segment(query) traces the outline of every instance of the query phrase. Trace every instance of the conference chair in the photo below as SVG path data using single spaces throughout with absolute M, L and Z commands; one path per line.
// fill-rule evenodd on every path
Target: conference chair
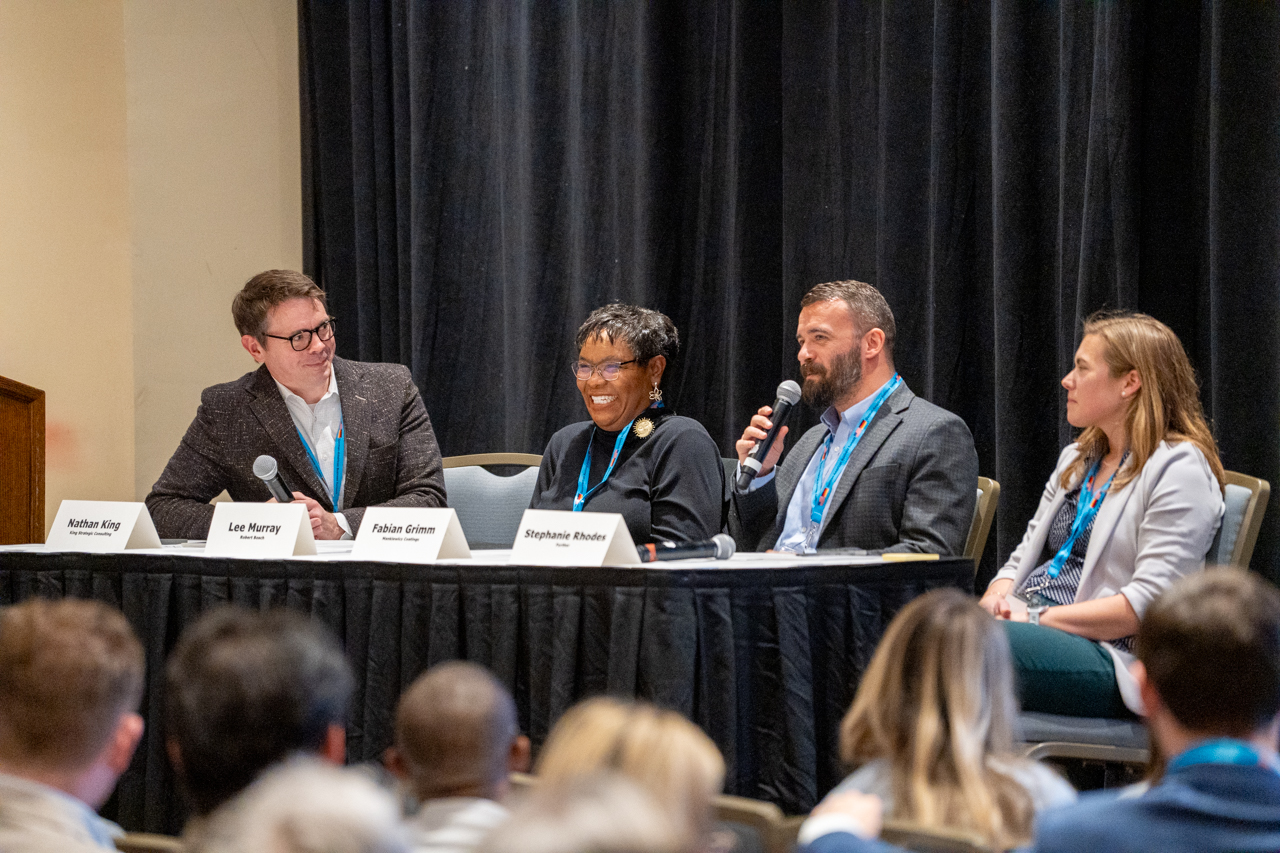
M 1146 765 L 1150 758 L 1148 733 L 1141 721 L 1131 719 L 1086 718 L 1031 712 L 1019 715 L 1026 756 L 1034 759 L 1053 758 L 1100 762 L 1109 767 L 1116 764 L 1137 768 Z M 1206 566 L 1235 566 L 1247 569 L 1254 549 L 1269 496 L 1270 486 L 1266 480 L 1226 470 L 1225 507 L 1222 523 L 1206 557 Z M 1108 769 L 1105 778 L 1112 778 Z
M 766 801 L 733 795 L 722 794 L 715 797 L 714 808 L 717 820 L 723 823 L 736 824 L 749 828 L 757 833 L 766 853 L 788 853 L 794 844 L 800 823 L 804 816 L 788 820 L 777 805 Z
M 520 453 L 489 453 L 447 457 L 442 461 L 449 506 L 455 509 L 470 549 L 506 549 L 512 547 L 522 517 L 532 498 L 541 459 L 540 455 Z M 501 476 L 486 469 L 493 466 L 524 466 L 523 470 L 513 476 Z
M 181 853 L 184 849 L 180 838 L 171 836 L 147 833 L 128 832 L 115 840 L 116 848 L 123 853 Z
M 963 554 L 973 560 L 976 569 L 983 555 L 990 530 L 997 508 L 1001 485 L 997 481 L 981 476 L 978 479 L 977 498 L 974 514 Z

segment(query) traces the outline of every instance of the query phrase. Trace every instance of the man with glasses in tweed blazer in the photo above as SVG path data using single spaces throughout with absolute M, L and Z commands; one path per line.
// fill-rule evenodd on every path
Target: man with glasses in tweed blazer
M 214 508 L 209 502 L 225 489 L 235 501 L 266 501 L 272 496 L 252 468 L 260 453 L 275 457 L 281 477 L 293 488 L 295 501 L 305 504 L 316 539 L 353 538 L 367 506 L 444 507 L 446 500 L 441 458 L 425 406 L 407 368 L 401 365 L 354 362 L 335 357 L 334 319 L 327 314 L 325 295 L 309 277 L 294 271 L 272 270 L 255 275 L 235 297 L 232 312 L 244 347 L 261 367 L 237 380 L 205 389 L 197 415 L 145 502 L 161 537 L 206 539 Z

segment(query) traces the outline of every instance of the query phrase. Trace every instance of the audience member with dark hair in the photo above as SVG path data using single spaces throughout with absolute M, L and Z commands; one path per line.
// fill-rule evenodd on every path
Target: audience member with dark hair
M 489 835 L 479 848 L 484 853 L 695 853 L 678 821 L 658 805 L 643 786 L 621 774 L 599 772 L 542 781 L 514 811 L 510 820 Z
M 1161 851 L 1165 853 L 1214 853 L 1218 851 L 1274 851 L 1280 848 L 1280 761 L 1276 754 L 1280 731 L 1280 592 L 1257 576 L 1239 569 L 1214 569 L 1179 580 L 1149 607 L 1137 634 L 1135 674 L 1146 710 L 1151 737 L 1162 754 L 1170 756 L 1164 776 L 1148 787 L 1085 795 L 1078 804 L 1044 812 L 1037 821 L 1034 849 L 1040 853 L 1099 853 L 1103 851 Z M 867 800 L 844 802 L 844 830 L 837 829 L 838 819 L 827 817 L 829 833 L 801 833 L 810 853 L 859 853 L 888 849 L 855 833 L 866 814 Z
M 421 807 L 409 821 L 414 849 L 422 853 L 464 853 L 473 849 L 487 833 L 506 819 L 509 811 L 501 804 L 509 789 L 509 772 L 527 772 L 530 759 L 530 740 L 519 732 L 514 701 L 504 686 L 486 669 L 470 662 L 454 661 L 438 665 L 419 677 L 401 697 L 396 714 L 396 744 L 387 753 L 388 768 L 404 782 Z
M 1075 801 L 1075 790 L 1049 767 L 1023 758 L 1013 750 L 1016 708 L 1010 652 L 1003 630 L 967 595 L 955 589 L 934 590 L 910 602 L 891 622 L 868 667 L 841 727 L 841 758 L 858 769 L 836 788 L 836 794 L 852 789 L 881 796 L 887 815 L 927 827 L 967 829 L 1001 850 L 1029 841 L 1034 815 L 1045 808 Z
M 85 853 L 115 849 L 113 837 L 119 830 L 94 814 L 112 792 L 120 775 L 127 769 L 143 731 L 143 720 L 136 712 L 143 690 L 144 660 L 142 646 L 121 612 L 104 604 L 90 601 L 33 599 L 0 610 L 0 851 L 7 853 Z
M 196 816 L 207 817 L 255 780 L 263 770 L 296 753 L 313 753 L 340 765 L 345 759 L 345 718 L 354 682 L 350 669 L 335 639 L 318 624 L 287 610 L 256 612 L 229 606 L 208 612 L 183 633 L 167 664 L 165 703 L 167 749 L 171 760 Z M 188 826 L 189 847 L 198 849 L 204 823 L 198 819 Z

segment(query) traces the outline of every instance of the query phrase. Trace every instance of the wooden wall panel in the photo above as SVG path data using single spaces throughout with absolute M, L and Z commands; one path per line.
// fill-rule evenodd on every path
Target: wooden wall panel
M 0 544 L 43 543 L 45 535 L 45 391 L 0 376 Z

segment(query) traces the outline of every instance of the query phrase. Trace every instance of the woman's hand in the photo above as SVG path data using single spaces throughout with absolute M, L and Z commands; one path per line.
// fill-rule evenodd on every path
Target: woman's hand
M 837 815 L 849 821 L 858 828 L 857 835 L 868 840 L 877 837 L 881 831 L 883 818 L 883 803 L 878 796 L 855 791 L 848 791 L 828 796 L 812 810 L 811 816 Z
M 996 579 L 991 583 L 979 603 L 982 608 L 998 619 L 1010 619 L 1012 609 L 1004 597 L 1012 590 L 1014 584 L 1013 580 L 1008 578 Z

